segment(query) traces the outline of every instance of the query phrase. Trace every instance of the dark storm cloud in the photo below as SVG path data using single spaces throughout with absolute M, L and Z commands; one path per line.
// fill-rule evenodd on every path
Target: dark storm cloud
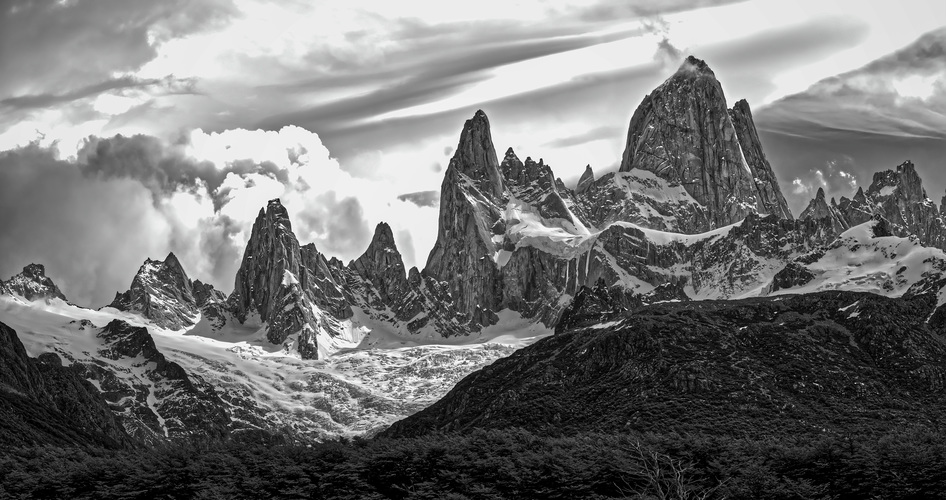
M 450 143 L 455 144 L 464 123 L 480 108 L 486 111 L 493 123 L 511 123 L 544 119 L 549 112 L 559 116 L 578 115 L 595 116 L 598 122 L 612 124 L 623 134 L 634 110 L 645 94 L 667 77 L 659 65 L 652 65 L 584 75 L 567 82 L 507 97 L 483 102 L 464 108 L 423 115 L 403 117 L 354 125 L 338 130 L 329 130 L 319 134 L 332 153 L 342 157 L 361 150 L 367 143 L 378 150 L 417 140 L 422 137 L 437 136 L 446 132 L 451 135 Z M 503 150 L 512 144 L 496 144 L 497 149 Z
M 316 204 L 298 215 L 299 238 L 311 240 L 322 253 L 350 255 L 353 249 L 362 249 L 366 248 L 372 237 L 371 227 L 364 215 L 364 210 L 356 197 L 345 197 L 340 199 L 333 190 L 319 195 Z M 307 233 L 310 238 L 303 238 Z
M 86 177 L 72 164 L 58 160 L 50 150 L 31 146 L 22 149 L 0 153 L 0 211 L 6 215 L 0 218 L 0 276 L 7 277 L 18 272 L 24 265 L 34 262 L 46 265 L 48 274 L 59 284 L 68 298 L 80 304 L 101 306 L 107 303 L 118 287 L 127 285 L 145 257 L 162 255 L 168 250 L 164 238 L 167 233 L 167 225 L 154 208 L 146 191 L 140 184 L 128 179 L 91 179 Z
M 802 24 L 769 30 L 733 41 L 702 47 L 697 56 L 707 61 L 719 77 L 729 100 L 733 101 L 744 98 L 751 104 L 757 103 L 770 94 L 774 87 L 770 77 L 789 67 L 798 66 L 854 46 L 868 34 L 867 26 L 843 19 L 817 19 Z
M 85 174 L 107 178 L 130 178 L 138 181 L 150 190 L 156 198 L 165 196 L 180 188 L 196 188 L 200 180 L 214 199 L 215 209 L 219 209 L 226 199 L 227 191 L 218 189 L 229 174 L 233 173 L 241 176 L 252 173 L 262 174 L 277 180 L 284 184 L 288 182 L 288 173 L 270 161 L 255 162 L 248 160 L 237 160 L 219 168 L 210 162 L 193 160 L 182 153 L 182 144 L 170 147 L 156 137 L 145 135 L 125 136 L 117 135 L 110 138 L 92 138 L 78 153 L 79 167 Z
M 169 38 L 200 30 L 230 17 L 235 12 L 228 1 L 208 1 L 176 0 L 156 2 L 149 0 L 103 0 L 93 1 L 11 0 L 0 14 L 0 74 L 4 75 L 0 88 L 0 96 L 18 97 L 23 95 L 66 94 L 107 82 L 114 73 L 134 70 L 154 57 L 156 45 Z
M 403 194 L 396 196 L 400 200 L 409 202 L 421 207 L 435 207 L 439 205 L 440 196 L 440 192 L 436 190 L 432 191 L 423 191 Z

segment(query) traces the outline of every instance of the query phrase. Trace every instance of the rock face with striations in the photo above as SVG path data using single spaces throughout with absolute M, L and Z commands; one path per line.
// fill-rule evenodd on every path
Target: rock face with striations
M 732 121 L 747 164 L 752 174 L 757 192 L 757 199 L 764 209 L 764 213 L 773 214 L 780 218 L 787 219 L 793 218 L 786 200 L 782 194 L 775 174 L 763 151 L 761 141 L 754 123 L 749 105 L 745 99 L 740 99 L 729 111 L 729 115 Z
M 4 293 L 18 295 L 30 301 L 40 300 L 57 299 L 66 300 L 64 295 L 51 279 L 45 275 L 45 269 L 43 265 L 39 264 L 30 264 L 23 268 L 22 272 L 12 277 L 6 281 L 0 281 L 0 293 Z
M 155 325 L 168 329 L 177 330 L 194 325 L 200 312 L 199 305 L 194 295 L 194 287 L 174 253 L 169 253 L 164 261 L 147 259 L 139 269 L 128 290 L 122 293 L 116 293 L 115 299 L 109 306 L 122 311 L 135 312 L 153 321 Z M 203 285 L 202 293 L 206 301 L 216 294 L 207 288 L 211 285 Z
M 254 315 L 267 324 L 267 339 L 273 343 L 282 344 L 292 335 L 298 334 L 297 349 L 303 357 L 313 359 L 317 357 L 316 333 L 313 327 L 316 322 L 300 280 L 304 270 L 299 243 L 292 231 L 288 213 L 279 200 L 271 200 L 265 209 L 261 209 L 254 223 L 241 265 L 237 273 L 233 292 L 228 301 L 233 312 L 239 322 L 243 323 Z
M 791 217 L 774 175 L 761 149 L 748 106 L 741 102 L 732 111 L 728 110 L 722 89 L 712 70 L 702 61 L 690 55 L 677 72 L 644 99 L 632 117 L 620 169 L 620 173 L 638 169 L 650 171 L 674 185 L 681 185 L 707 211 L 708 227 L 690 228 L 690 232 L 699 232 L 735 223 L 751 213 L 772 214 L 782 218 Z
M 474 117 L 465 123 L 456 151 L 448 166 L 441 188 L 441 200 L 437 239 L 429 255 L 423 275 L 432 281 L 430 288 L 437 291 L 433 294 L 455 313 L 458 324 L 485 325 L 494 324 L 501 299 L 499 270 L 494 261 L 494 257 L 500 249 L 505 229 L 503 214 L 505 207 L 504 188 L 486 114 L 478 110 Z
M 374 235 L 366 251 L 357 259 L 353 261 L 350 267 L 367 282 L 367 289 L 363 291 L 366 304 L 373 308 L 380 309 L 397 305 L 408 291 L 407 276 L 401 255 L 396 247 L 392 231 L 389 225 L 382 222 L 377 225 Z

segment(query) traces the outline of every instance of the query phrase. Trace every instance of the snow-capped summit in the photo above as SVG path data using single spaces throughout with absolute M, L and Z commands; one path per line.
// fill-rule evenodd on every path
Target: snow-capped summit
M 45 275 L 45 267 L 40 264 L 31 263 L 23 268 L 22 272 L 12 277 L 6 281 L 0 281 L 0 294 L 4 293 L 21 296 L 29 301 L 55 299 L 66 300 L 65 296 L 50 278 Z
M 171 252 L 163 261 L 147 259 L 139 269 L 128 290 L 117 294 L 109 306 L 122 311 L 135 312 L 152 321 L 155 325 L 172 330 L 178 330 L 194 325 L 199 318 L 199 305 L 194 295 L 193 284 L 187 275 L 177 257 Z

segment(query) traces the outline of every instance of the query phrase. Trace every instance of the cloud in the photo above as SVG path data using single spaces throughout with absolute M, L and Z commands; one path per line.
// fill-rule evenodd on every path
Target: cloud
M 567 137 L 560 138 L 547 142 L 542 146 L 561 148 L 579 145 L 598 140 L 615 138 L 620 136 L 622 132 L 622 128 L 615 126 L 609 126 L 605 125 L 590 129 L 583 133 Z
M 808 175 L 794 178 L 791 185 L 791 196 L 812 199 L 819 189 L 824 189 L 827 198 L 829 199 L 834 196 L 851 196 L 857 186 L 856 167 L 853 160 L 849 155 L 826 161 L 823 167 L 809 170 Z
M 51 150 L 31 146 L 22 149 L 0 153 L 0 211 L 8 215 L 0 219 L 0 274 L 5 278 L 18 272 L 22 267 L 31 262 L 46 264 L 48 274 L 59 284 L 68 298 L 81 304 L 103 305 L 110 301 L 115 291 L 126 288 L 145 257 L 162 257 L 167 249 L 165 243 L 171 232 L 170 224 L 152 203 L 144 187 L 130 179 L 94 179 L 83 176 L 72 164 L 58 160 Z
M 235 11 L 228 1 L 208 1 L 172 0 L 164 2 L 153 2 L 149 0 L 104 0 L 93 2 L 64 2 L 52 0 L 14 0 L 6 3 L 0 18 L 0 73 L 5 75 L 0 87 L 0 96 L 13 97 L 28 95 L 64 95 L 108 90 L 114 74 L 134 71 L 156 56 L 158 46 L 168 39 L 196 32 L 219 23 L 233 15 Z
M 439 206 L 440 192 L 436 190 L 429 191 L 424 191 L 409 193 L 405 193 L 397 196 L 397 199 L 415 204 L 419 207 L 435 207 Z
M 177 79 L 170 77 L 159 79 L 139 79 L 132 76 L 126 76 L 107 80 L 59 94 L 50 93 L 22 95 L 0 99 L 0 109 L 6 108 L 11 110 L 41 108 L 47 107 L 101 94 L 105 92 L 114 90 L 160 88 L 163 94 L 189 94 L 196 93 L 194 79 Z
M 520 23 L 487 21 L 473 23 L 449 24 L 436 26 L 422 25 L 415 22 L 400 26 L 391 36 L 402 41 L 395 53 L 388 54 L 384 70 L 376 70 L 374 64 L 342 68 L 350 74 L 329 74 L 290 85 L 293 90 L 323 89 L 327 86 L 357 84 L 377 86 L 374 90 L 299 110 L 274 115 L 259 122 L 259 126 L 270 128 L 290 123 L 303 123 L 319 130 L 340 130 L 356 125 L 365 119 L 389 112 L 440 101 L 494 77 L 493 71 L 498 67 L 640 35 L 643 31 L 637 28 L 604 34 L 582 34 L 578 27 L 566 25 L 560 28 L 550 28 L 544 25 L 524 26 Z M 265 86 L 259 90 L 285 92 L 285 86 Z
M 804 92 L 792 95 L 777 101 L 760 113 L 757 122 L 761 127 L 789 134 L 809 135 L 820 130 L 829 129 L 907 137 L 946 138 L 946 27 L 924 35 L 908 46 L 873 62 L 859 69 L 819 81 Z

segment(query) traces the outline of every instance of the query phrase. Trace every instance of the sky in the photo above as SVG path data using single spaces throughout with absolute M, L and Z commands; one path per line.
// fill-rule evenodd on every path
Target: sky
M 940 1 L 704 1 L 698 0 L 445 2 L 197 0 L 11 0 L 0 5 L 0 217 L 0 276 L 9 277 L 31 262 L 42 263 L 67 296 L 79 305 L 103 306 L 128 285 L 143 260 L 175 252 L 190 275 L 229 293 L 254 217 L 269 198 L 282 198 L 301 243 L 313 242 L 321 252 L 349 261 L 364 252 L 377 222 L 389 222 L 407 267 L 423 267 L 436 236 L 439 187 L 464 121 L 481 108 L 489 115 L 497 150 L 513 147 L 520 157 L 542 158 L 570 186 L 589 164 L 597 175 L 617 169 L 631 115 L 645 95 L 671 75 L 689 53 L 706 60 L 719 78 L 730 105 L 743 97 L 750 103 L 767 154 L 794 213 L 798 215 L 820 186 L 831 196 L 847 196 L 870 183 L 873 173 L 909 159 L 916 164 L 931 198 L 939 202 L 946 188 L 946 10 Z

